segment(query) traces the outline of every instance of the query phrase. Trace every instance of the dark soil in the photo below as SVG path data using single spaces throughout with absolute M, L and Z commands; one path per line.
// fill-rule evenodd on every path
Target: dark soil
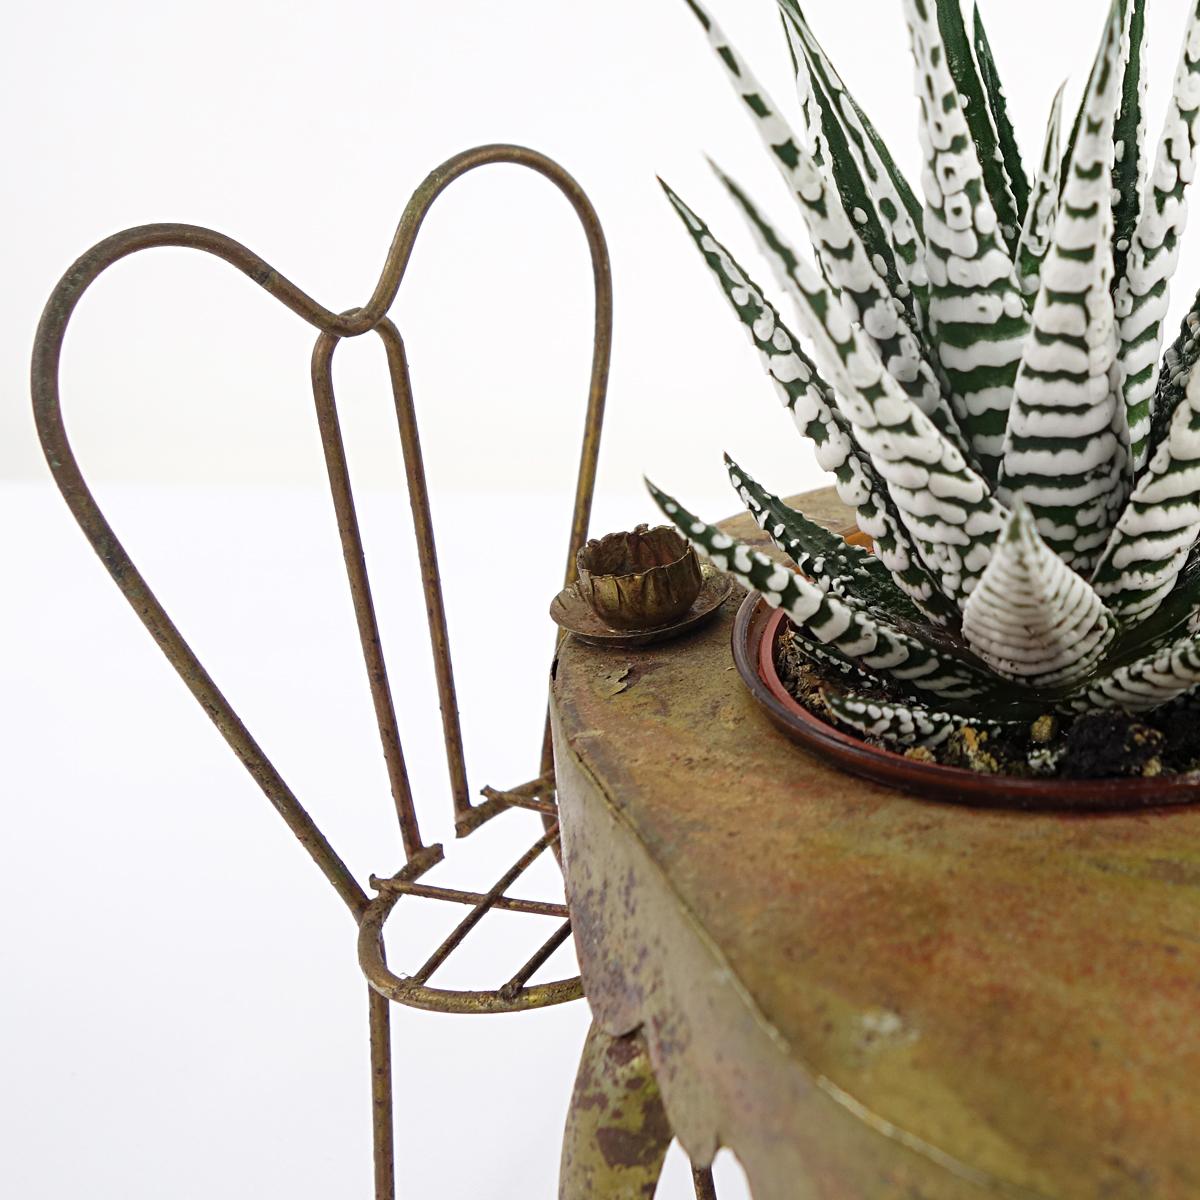
M 1073 779 L 1163 776 L 1200 771 L 1200 703 L 1193 699 L 1137 716 L 1116 712 L 1099 712 L 1076 717 L 1048 712 L 1029 724 L 1013 724 L 991 730 L 966 724 L 933 750 L 917 747 L 904 752 L 906 757 L 993 774 Z M 775 662 L 781 680 L 791 695 L 813 714 L 861 738 L 859 731 L 841 725 L 831 716 L 821 691 L 826 686 L 881 700 L 901 699 L 890 694 L 886 685 L 866 677 L 849 677 L 810 660 L 789 633 L 781 641 Z M 875 738 L 862 739 L 871 744 L 881 744 Z

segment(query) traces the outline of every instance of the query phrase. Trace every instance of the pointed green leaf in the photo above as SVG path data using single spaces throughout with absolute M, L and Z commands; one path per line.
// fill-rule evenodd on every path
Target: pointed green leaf
M 848 317 L 833 293 L 813 270 L 789 252 L 775 254 L 804 329 L 817 347 L 817 358 L 834 387 L 839 409 L 850 422 L 855 443 L 868 454 L 926 568 L 936 577 L 940 591 L 961 607 L 989 558 L 991 545 L 1005 522 L 1006 512 L 959 450 L 883 368 L 870 341 Z M 770 253 L 779 239 L 739 192 L 735 192 Z
M 1143 147 L 1145 127 L 1144 102 L 1146 87 L 1145 60 L 1145 0 L 1121 0 L 1127 7 L 1123 49 L 1124 71 L 1121 88 L 1121 105 L 1114 131 L 1115 161 L 1112 174 L 1114 225 L 1113 234 L 1114 284 L 1124 276 L 1127 257 L 1140 212 L 1144 178 Z
M 1029 505 L 1043 537 L 1068 565 L 1085 572 L 1100 554 L 1128 492 L 1128 456 L 1123 407 L 1114 385 L 1117 349 L 1112 292 L 1110 177 L 1113 158 L 1112 132 L 1118 91 L 1119 16 L 1113 11 L 1093 74 L 1083 123 L 1060 202 L 1051 250 L 1042 266 L 1040 288 L 1033 308 L 1032 329 L 1017 375 L 1000 479 L 1003 493 Z
M 1085 677 L 1100 659 L 1115 636 L 1115 623 L 1097 593 L 1045 545 L 1028 510 L 1021 506 L 1014 511 L 984 573 L 964 609 L 962 631 L 967 644 L 995 673 L 1033 688 L 1065 688 Z
M 937 21 L 948 67 L 958 94 L 956 105 L 965 117 L 987 192 L 1009 254 L 1014 254 L 1022 222 L 1005 165 L 1005 160 L 980 73 L 966 29 L 959 0 L 936 0 Z
M 785 15 L 781 12 L 780 19 L 784 32 L 793 74 L 795 78 L 802 117 L 804 139 L 820 164 L 824 166 L 824 151 L 820 148 L 821 126 L 821 114 L 811 86 L 810 77 L 801 51 Z
M 1097 591 L 1125 624 L 1139 623 L 1156 610 L 1174 586 L 1200 533 L 1200 373 L 1193 372 L 1182 403 L 1177 406 L 1168 433 L 1139 479 L 1092 579 Z
M 919 558 L 867 456 L 852 441 L 847 420 L 837 411 L 835 396 L 759 288 L 704 223 L 665 183 L 661 184 L 717 282 L 757 348 L 762 362 L 801 433 L 815 443 L 819 465 L 834 474 L 840 499 L 855 510 L 859 528 L 873 538 L 877 555 L 908 596 L 936 623 L 943 623 L 947 606 Z
M 983 721 L 936 710 L 923 705 L 891 702 L 838 691 L 831 687 L 823 690 L 822 696 L 832 715 L 840 722 L 864 735 L 893 746 L 933 748 L 943 743 L 951 734 L 967 725 L 989 724 Z
M 814 36 L 797 0 L 777 0 L 802 96 L 808 85 L 808 71 L 817 71 L 826 82 L 830 94 L 838 100 L 838 111 L 856 147 L 864 136 L 868 145 L 860 146 L 862 164 L 872 182 L 880 175 L 880 186 L 906 210 L 918 241 L 922 235 L 922 205 L 874 125 L 845 86 L 830 60 Z M 802 57 L 808 70 L 801 73 Z
M 999 147 L 1015 204 L 1018 221 L 1023 224 L 1026 218 L 1030 196 L 1030 187 L 1007 108 L 1007 101 L 978 4 L 973 7 L 974 49 L 992 120 L 997 133 Z
M 915 377 L 908 368 L 912 359 L 900 365 L 895 357 L 888 358 L 876 339 L 869 335 L 868 328 L 856 327 L 878 357 L 888 364 L 888 373 L 896 384 L 933 423 L 959 452 L 969 458 L 970 450 L 955 417 L 923 360 Z M 780 285 L 790 292 L 794 289 L 796 272 L 808 271 L 797 255 L 763 216 L 746 194 L 732 179 L 718 171 L 718 175 L 745 215 L 759 247 L 773 267 Z M 829 295 L 842 299 L 846 293 L 829 284 Z
M 854 606 L 882 612 L 892 617 L 920 621 L 921 612 L 893 580 L 881 559 L 864 548 L 850 544 L 789 506 L 779 497 L 765 490 L 726 454 L 725 460 L 731 483 L 758 524 L 803 573 L 820 586 L 832 591 Z M 942 622 L 953 611 L 943 608 L 939 616 Z
M 1116 291 L 1116 311 L 1120 324 L 1122 384 L 1135 471 L 1141 468 L 1148 454 L 1152 399 L 1156 391 L 1160 351 L 1169 297 L 1169 283 L 1178 264 L 1180 238 L 1187 220 L 1186 189 L 1194 174 L 1198 119 L 1200 115 L 1200 2 L 1192 0 L 1180 63 L 1175 80 L 1168 116 L 1141 213 L 1131 241 L 1125 273 Z
M 832 673 L 860 688 L 878 688 L 880 683 L 867 672 L 804 634 L 802 630 L 793 625 L 784 637 L 790 638 L 791 647 L 808 660 L 809 664 L 821 672 L 823 676 Z
M 1101 673 L 1067 703 L 1066 707 L 1079 713 L 1099 709 L 1118 709 L 1130 712 L 1150 711 L 1184 695 L 1200 683 L 1200 632 L 1184 632 L 1167 644 L 1126 664 Z
M 1167 434 L 1176 409 L 1183 400 L 1194 369 L 1200 357 L 1200 292 L 1182 321 L 1179 335 L 1163 356 L 1154 402 L 1149 451 L 1149 458 L 1153 455 Z
M 979 160 L 939 28 L 925 0 L 903 0 L 917 66 L 922 143 L 925 154 L 926 217 L 924 222 L 930 290 L 929 317 L 942 368 L 959 403 L 955 410 L 988 479 L 995 479 L 1017 367 L 1028 326 L 1025 306 Z
M 1134 624 L 1128 624 L 1120 631 L 1119 638 L 1105 663 L 1106 669 L 1111 669 L 1157 651 L 1171 644 L 1185 632 L 1190 632 L 1199 627 L 1197 618 L 1200 613 L 1200 554 L 1193 548 L 1177 577 L 1173 588 L 1154 611 Z
M 664 513 L 702 554 L 745 586 L 760 592 L 771 606 L 782 609 L 811 638 L 872 673 L 945 698 L 969 698 L 987 687 L 985 676 L 966 663 L 848 605 L 845 601 L 758 551 L 753 550 L 691 514 L 674 499 L 646 481 L 653 498 Z
M 865 216 L 858 229 L 864 246 L 887 283 L 890 292 L 903 303 L 910 326 L 918 332 L 922 325 L 927 286 L 920 225 L 913 220 L 912 211 L 920 215 L 920 206 L 890 157 L 884 158 L 877 149 L 878 138 L 814 36 L 796 0 L 779 0 L 785 29 L 802 96 L 811 97 L 817 116 L 828 154 L 814 154 L 815 160 L 825 161 L 837 187 L 844 211 Z
M 1048 252 L 1052 241 L 1060 191 L 1060 165 L 1059 143 L 1063 92 L 1061 85 L 1054 98 L 1039 167 L 1017 251 L 1016 266 L 1020 285 L 1026 296 L 1036 296 L 1040 285 L 1042 264 Z
M 924 356 L 925 350 L 905 320 L 903 303 L 890 292 L 885 271 L 881 274 L 863 242 L 861 231 L 868 221 L 865 211 L 847 214 L 835 189 L 829 186 L 810 151 L 797 140 L 764 89 L 730 45 L 717 24 L 692 0 L 687 3 L 696 12 L 728 77 L 755 120 L 755 124 L 798 201 L 819 260 L 831 283 L 850 305 L 891 372 L 905 390 L 927 408 L 943 407 L 952 420 L 938 379 Z

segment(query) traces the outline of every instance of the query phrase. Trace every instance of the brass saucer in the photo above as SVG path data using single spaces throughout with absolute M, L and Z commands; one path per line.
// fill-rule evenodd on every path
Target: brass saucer
M 552 601 L 549 612 L 555 623 L 587 644 L 617 648 L 628 648 L 667 640 L 695 628 L 714 615 L 733 590 L 733 579 L 704 563 L 702 568 L 703 584 L 695 601 L 681 618 L 666 625 L 641 630 L 617 629 L 606 624 L 579 593 L 575 585 L 565 588 Z

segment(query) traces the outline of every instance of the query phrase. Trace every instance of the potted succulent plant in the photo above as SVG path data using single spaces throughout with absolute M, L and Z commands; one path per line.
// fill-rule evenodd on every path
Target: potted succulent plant
M 669 199 L 754 344 L 793 417 L 872 545 L 851 545 L 805 518 L 727 459 L 732 484 L 792 567 L 736 541 L 651 485 L 654 500 L 703 555 L 757 593 L 748 604 L 784 614 L 758 626 L 769 653 L 741 653 L 780 704 L 790 692 L 793 723 L 867 773 L 953 793 L 936 781 L 972 768 L 1008 777 L 1004 789 L 1070 789 L 1062 775 L 1123 775 L 1147 797 L 1194 798 L 1200 746 L 1188 708 L 1200 688 L 1200 314 L 1200 297 L 1162 357 L 1169 283 L 1177 262 L 1200 113 L 1200 4 L 1192 3 L 1164 132 L 1152 159 L 1143 134 L 1145 0 L 1114 0 L 1079 109 L 1060 153 L 1061 90 L 1055 98 L 1037 171 L 1026 175 L 978 9 L 970 36 L 957 0 L 903 0 L 916 65 L 924 199 L 921 203 L 819 45 L 796 0 L 778 0 L 801 91 L 802 130 L 794 133 L 707 11 L 687 0 L 800 205 L 819 269 L 810 268 L 735 182 L 720 174 L 800 317 L 798 334 L 699 217 L 664 184 Z

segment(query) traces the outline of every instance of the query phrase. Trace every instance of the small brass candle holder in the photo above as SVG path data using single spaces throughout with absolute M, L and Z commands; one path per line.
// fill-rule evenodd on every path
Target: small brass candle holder
M 651 528 L 644 524 L 629 532 L 619 532 L 588 541 L 577 553 L 578 592 L 600 618 L 611 627 L 621 629 L 650 629 L 670 624 L 688 612 L 700 592 L 704 580 L 694 549 L 678 532 L 667 526 Z

